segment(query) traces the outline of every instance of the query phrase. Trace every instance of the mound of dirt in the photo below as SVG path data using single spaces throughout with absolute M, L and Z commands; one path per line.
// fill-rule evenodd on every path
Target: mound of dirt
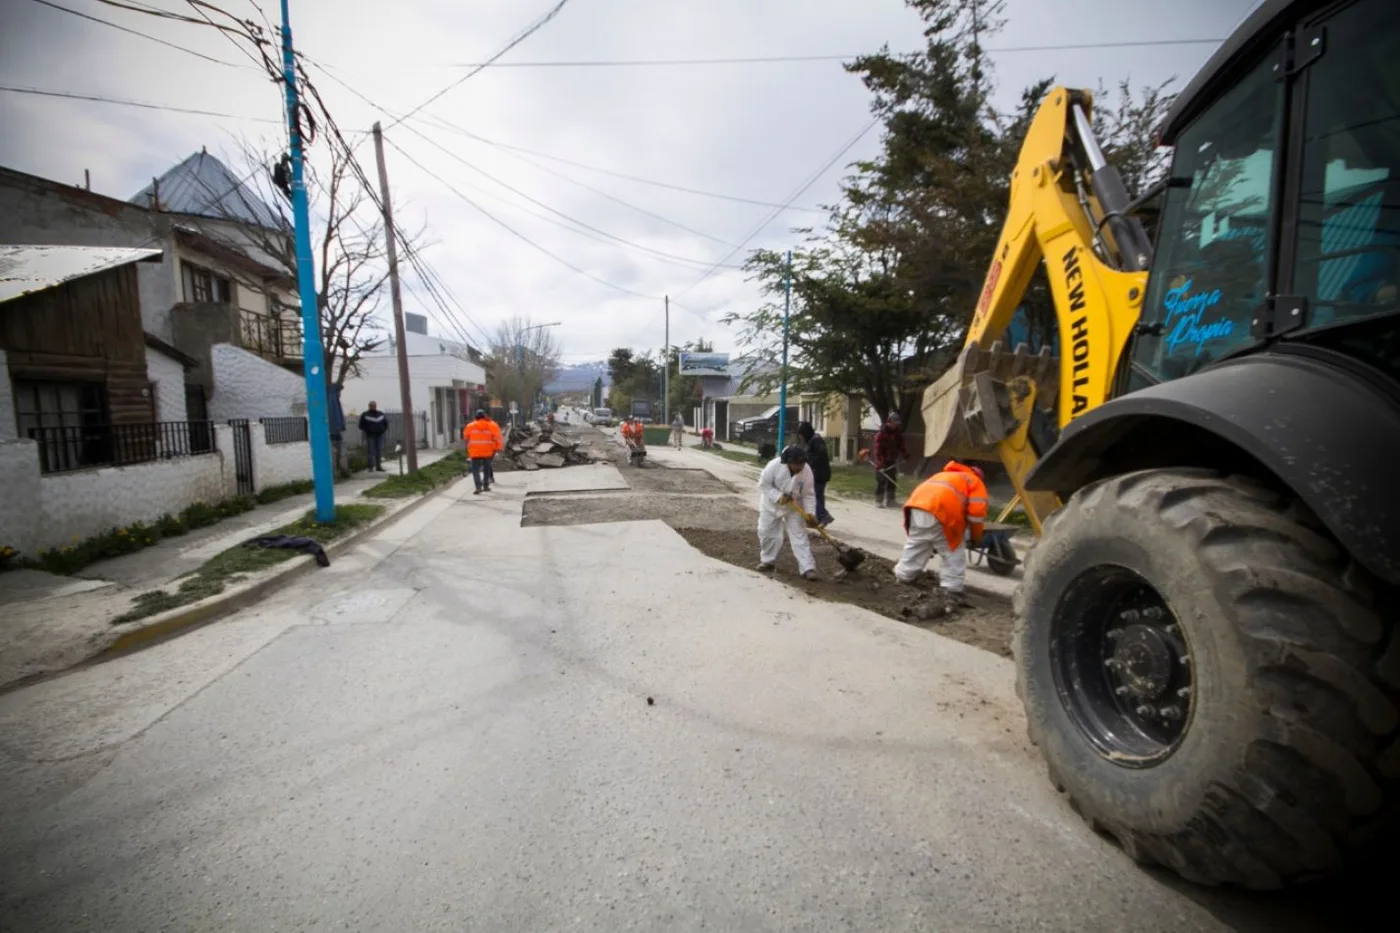
M 912 586 L 895 581 L 891 562 L 870 553 L 857 572 L 846 575 L 837 561 L 834 549 L 815 536 L 812 542 L 820 579 L 811 583 L 802 579 L 789 548 L 785 546 L 777 562 L 776 578 L 819 599 L 853 604 L 886 616 L 1010 658 L 1010 641 L 1013 619 L 1009 606 L 1002 600 L 969 592 L 970 607 L 945 612 L 945 597 L 931 578 Z M 751 570 L 759 563 L 757 534 L 751 527 L 744 533 L 697 527 L 679 527 L 668 521 L 694 547 L 713 558 Z

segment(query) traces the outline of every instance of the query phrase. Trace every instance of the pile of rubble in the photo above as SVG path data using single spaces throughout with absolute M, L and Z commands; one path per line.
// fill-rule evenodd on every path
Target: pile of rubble
M 544 468 L 556 468 L 594 462 L 595 458 L 577 439 L 560 430 L 558 426 L 536 423 L 527 423 L 509 429 L 504 450 L 501 455 L 517 469 L 532 471 Z

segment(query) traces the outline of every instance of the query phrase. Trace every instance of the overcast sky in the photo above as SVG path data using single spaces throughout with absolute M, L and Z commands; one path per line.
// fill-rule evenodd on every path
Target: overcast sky
M 556 159 L 706 192 L 781 204 L 870 121 L 868 94 L 837 60 L 739 64 L 487 68 L 386 134 L 389 140 L 524 237 L 517 238 L 390 147 L 387 160 L 402 226 L 426 223 L 433 245 L 424 255 L 471 316 L 462 324 L 475 340 L 511 313 L 563 324 L 558 333 L 568 361 L 604 358 L 612 346 L 657 347 L 662 343 L 662 295 L 672 295 L 671 341 L 708 337 L 722 350 L 737 349 L 716 317 L 754 306 L 756 292 L 739 271 L 722 268 L 696 284 L 708 267 L 743 244 L 725 263 L 736 266 L 753 246 L 783 248 L 796 242 L 789 230 L 821 215 L 789 209 L 756 231 L 775 208 L 671 190 L 567 164 Z M 169 21 L 92 0 L 51 1 L 242 67 L 211 62 L 29 0 L 0 0 L 0 85 L 110 97 L 235 115 L 232 119 L 0 91 L 0 165 L 73 183 L 90 169 L 94 191 L 125 199 L 202 145 L 239 171 L 238 138 L 278 147 L 281 97 L 230 41 L 207 27 Z M 920 47 L 920 23 L 900 0 L 570 0 L 559 16 L 502 58 L 502 66 L 544 62 L 835 56 Z M 379 106 L 403 114 L 462 76 L 463 64 L 484 61 L 556 3 L 551 0 L 291 0 L 292 29 L 298 48 Z M 1171 4 L 1108 0 L 1008 0 L 1008 27 L 992 41 L 999 101 L 1009 107 L 1023 85 L 1050 75 L 1067 84 L 1184 82 L 1213 50 L 1209 44 L 1014 52 L 1027 46 L 1224 38 L 1257 0 L 1176 0 Z M 311 73 L 341 127 L 350 132 L 391 121 L 322 73 Z M 794 202 L 801 209 L 834 200 L 844 164 L 877 151 L 877 127 Z M 410 277 L 405 308 L 428 314 L 434 334 L 458 335 Z M 279 16 L 273 0 L 221 0 L 222 7 L 241 17 Z M 191 13 L 181 0 L 120 0 L 129 4 Z M 542 155 L 516 153 L 464 135 L 462 131 Z M 493 177 L 570 219 L 531 203 Z M 372 146 L 364 145 L 365 164 L 373 178 Z M 572 220 L 604 232 L 577 233 Z M 585 277 L 560 259 L 615 287 Z

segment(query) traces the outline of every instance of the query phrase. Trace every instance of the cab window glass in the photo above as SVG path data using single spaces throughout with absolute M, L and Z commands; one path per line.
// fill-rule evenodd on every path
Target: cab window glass
M 1283 91 L 1267 60 L 1202 114 L 1178 139 L 1171 168 L 1175 184 L 1168 192 L 1142 321 L 1159 325 L 1160 333 L 1137 340 L 1134 363 L 1159 381 L 1182 377 L 1252 341 L 1249 324 L 1266 296 L 1276 157 Z
M 1299 45 L 1316 41 L 1323 54 L 1304 71 L 1306 102 L 1297 242 L 1291 293 L 1308 298 L 1307 328 L 1318 328 L 1347 323 L 1400 310 L 1400 56 L 1400 4 L 1362 3 L 1345 8 L 1323 22 L 1321 31 L 1303 32 Z

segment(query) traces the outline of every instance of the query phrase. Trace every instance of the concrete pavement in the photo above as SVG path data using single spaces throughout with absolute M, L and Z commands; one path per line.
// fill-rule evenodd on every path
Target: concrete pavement
M 72 577 L 35 570 L 16 570 L 0 574 L 0 606 L 5 624 L 0 629 L 0 688 L 29 677 L 64 670 L 99 653 L 116 637 L 110 621 L 130 609 L 135 594 L 168 586 L 224 550 L 293 522 L 314 506 L 314 494 L 307 493 L 267 504 L 177 537 L 164 539 L 140 551 L 91 564 Z M 390 465 L 383 474 L 360 473 L 335 485 L 335 499 L 338 505 L 360 500 L 363 492 L 398 472 L 398 463 L 387 461 Z M 423 467 L 448 455 L 449 450 L 420 450 L 419 464 Z
M 529 489 L 617 488 L 616 470 L 599 467 L 500 475 L 496 493 L 473 497 L 466 482 L 384 529 L 330 566 L 253 609 L 153 649 L 0 697 L 0 929 L 76 931 L 227 930 L 1000 930 L 1151 931 L 1315 929 L 1303 916 L 1250 899 L 1186 890 L 1140 869 L 1084 827 L 1051 790 L 1025 735 L 1007 661 L 847 605 L 816 602 L 776 581 L 703 558 L 660 522 L 519 528 L 521 500 Z

